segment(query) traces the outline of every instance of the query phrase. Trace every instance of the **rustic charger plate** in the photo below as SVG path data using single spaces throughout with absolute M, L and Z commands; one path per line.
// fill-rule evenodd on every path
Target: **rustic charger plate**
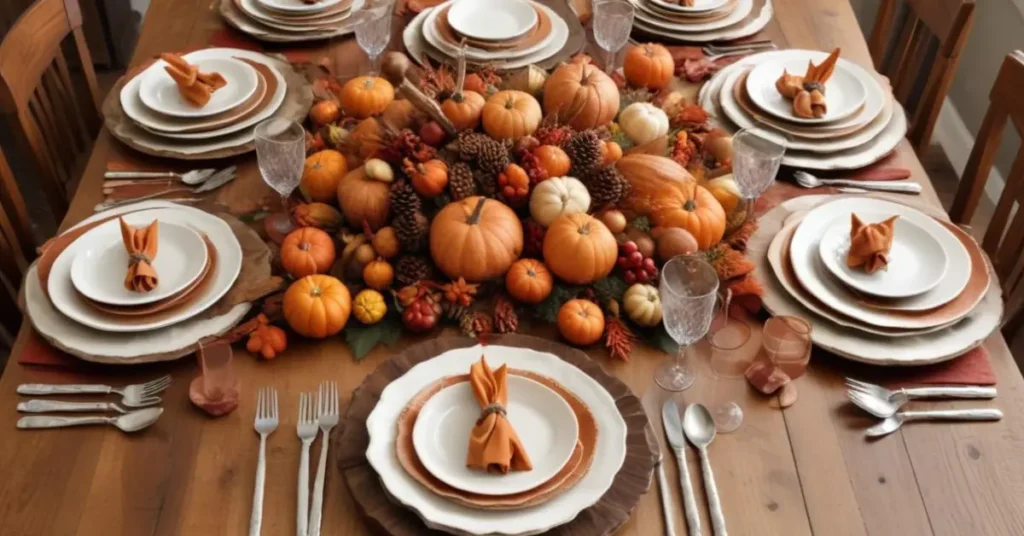
M 372 372 L 355 391 L 342 422 L 342 432 L 336 435 L 331 451 L 337 453 L 337 462 L 358 509 L 376 530 L 397 536 L 417 536 L 427 534 L 445 534 L 439 530 L 428 527 L 416 513 L 391 501 L 377 474 L 368 463 L 366 456 L 369 440 L 366 421 L 387 385 L 416 365 L 449 350 L 474 346 L 478 343 L 472 339 L 444 337 L 431 340 L 412 346 L 385 361 Z M 607 374 L 600 365 L 580 351 L 556 342 L 524 335 L 512 334 L 496 336 L 491 343 L 525 348 L 553 354 L 576 367 L 599 383 L 613 398 L 621 416 L 627 424 L 626 457 L 610 488 L 597 503 L 583 510 L 570 522 L 552 529 L 551 535 L 584 534 L 599 536 L 611 535 L 626 522 L 642 496 L 649 491 L 659 450 L 657 440 L 640 400 L 619 380 Z

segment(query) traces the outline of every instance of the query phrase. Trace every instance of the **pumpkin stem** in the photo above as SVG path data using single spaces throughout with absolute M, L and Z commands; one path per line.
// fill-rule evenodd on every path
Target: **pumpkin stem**
M 320 287 L 319 286 L 315 286 L 311 289 L 310 293 L 311 297 L 320 297 L 322 293 L 322 291 Z
M 683 205 L 683 209 L 689 212 L 691 212 L 695 211 L 697 207 L 695 201 L 692 199 L 687 199 Z
M 467 220 L 467 224 L 474 225 L 478 223 L 481 215 L 483 207 L 487 199 L 486 197 L 481 197 L 478 202 L 473 212 Z
M 465 82 L 467 67 L 467 62 L 465 52 L 467 44 L 465 37 L 461 41 L 457 61 L 457 67 L 458 71 L 457 75 L 457 79 L 455 87 L 455 92 L 452 98 L 455 102 L 460 103 L 463 101 L 464 81 Z
M 298 249 L 302 251 L 309 251 L 311 246 L 312 245 L 308 242 L 302 242 L 298 244 Z

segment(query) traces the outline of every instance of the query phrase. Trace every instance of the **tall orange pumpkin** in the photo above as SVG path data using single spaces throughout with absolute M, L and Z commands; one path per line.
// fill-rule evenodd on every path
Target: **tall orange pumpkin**
M 635 211 L 643 215 L 649 215 L 654 203 L 659 199 L 671 194 L 677 185 L 688 182 L 695 182 L 689 172 L 675 161 L 667 157 L 648 154 L 631 154 L 624 156 L 615 163 L 616 167 L 630 184 L 629 194 L 620 203 L 623 208 Z
M 492 137 L 500 140 L 515 139 L 531 134 L 538 128 L 541 118 L 541 108 L 536 99 L 528 93 L 514 90 L 505 90 L 496 93 L 487 99 L 482 111 L 482 120 L 484 131 Z
M 350 116 L 362 119 L 382 113 L 394 99 L 394 86 L 384 78 L 367 76 L 360 76 L 350 80 L 342 87 L 339 97 L 343 111 Z
M 347 173 L 338 184 L 337 191 L 338 202 L 347 221 L 354 226 L 359 226 L 364 220 L 374 230 L 378 229 L 386 224 L 389 213 L 390 185 L 387 183 L 367 178 L 365 168 L 361 166 Z
M 324 231 L 313 227 L 303 227 L 293 231 L 287 235 L 281 245 L 280 256 L 282 265 L 288 274 L 295 278 L 299 278 L 314 274 L 327 272 L 335 261 L 336 249 L 332 237 Z
M 526 258 L 516 261 L 506 275 L 506 289 L 512 297 L 520 302 L 528 304 L 539 304 L 551 294 L 553 286 L 553 278 L 545 265 L 539 260 Z
M 523 236 L 521 222 L 511 208 L 498 201 L 482 197 L 471 197 L 450 203 L 434 216 L 430 229 L 430 252 L 436 266 L 451 279 L 465 278 L 468 282 L 477 282 L 504 275 L 521 254 L 523 246 Z
M 629 50 L 624 60 L 624 74 L 627 80 L 631 85 L 656 90 L 664 89 L 670 82 L 674 74 L 675 63 L 671 54 L 667 48 L 659 44 L 650 43 L 636 46 Z
M 315 202 L 328 203 L 334 200 L 336 196 L 338 182 L 344 177 L 348 170 L 346 159 L 340 152 L 328 149 L 313 154 L 306 158 L 301 183 L 301 189 Z
M 592 283 L 608 275 L 614 267 L 618 250 L 617 243 L 613 235 L 601 221 L 585 213 L 574 213 L 560 216 L 549 226 L 543 241 L 543 257 L 550 270 L 560 279 L 573 284 L 587 284 Z
M 705 250 L 718 243 L 724 235 L 726 223 L 726 214 L 720 203 L 708 190 L 694 182 L 687 182 L 676 185 L 673 194 L 659 198 L 652 207 L 651 220 L 657 227 L 677 227 L 689 231 L 696 239 L 701 250 Z
M 620 100 L 619 91 L 614 81 L 599 68 L 591 64 L 590 57 L 580 56 L 572 61 L 561 65 L 548 77 L 543 89 L 543 105 L 546 115 L 556 115 L 558 120 L 580 130 L 603 126 L 610 122 L 618 112 Z
M 346 286 L 336 278 L 325 275 L 311 275 L 295 281 L 286 291 L 283 301 L 283 314 L 290 327 L 301 335 L 313 338 L 323 338 L 340 332 L 347 322 L 351 311 L 351 296 Z

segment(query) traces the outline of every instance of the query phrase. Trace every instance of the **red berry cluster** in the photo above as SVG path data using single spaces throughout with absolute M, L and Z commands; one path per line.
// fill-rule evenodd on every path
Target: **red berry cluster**
M 546 233 L 546 229 L 537 222 L 531 218 L 523 219 L 524 241 L 524 246 L 523 257 L 542 258 L 543 243 Z
M 619 249 L 620 255 L 617 260 L 617 265 L 622 271 L 623 278 L 629 285 L 637 282 L 644 283 L 652 282 L 657 280 L 658 272 L 654 259 L 650 257 L 645 258 L 634 241 L 630 241 L 621 245 Z

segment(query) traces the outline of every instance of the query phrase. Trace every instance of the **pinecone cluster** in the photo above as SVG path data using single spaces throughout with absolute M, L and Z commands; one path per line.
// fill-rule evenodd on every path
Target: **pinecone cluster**
M 393 163 L 400 163 L 407 158 L 415 162 L 426 162 L 436 156 L 436 149 L 422 142 L 420 137 L 407 128 L 397 132 L 386 131 L 382 140 L 382 146 L 378 154 L 379 157 Z
M 588 175 L 583 175 L 583 182 L 591 196 L 593 208 L 598 208 L 617 203 L 621 199 L 629 193 L 629 183 L 613 164 L 598 168 Z
M 509 146 L 482 133 L 464 131 L 459 134 L 452 148 L 461 160 L 471 165 L 477 190 L 481 194 L 492 198 L 497 190 L 497 177 L 510 164 L 509 151 Z
M 576 133 L 562 146 L 572 163 L 569 175 L 577 177 L 587 177 L 603 163 L 603 142 L 598 133 L 592 129 Z
M 465 162 L 449 163 L 449 182 L 448 186 L 450 195 L 453 201 L 457 201 L 477 194 L 476 184 L 472 170 Z
M 415 253 L 424 250 L 427 244 L 429 232 L 429 221 L 422 210 L 422 202 L 411 185 L 401 179 L 392 185 L 390 193 L 390 206 L 393 217 L 392 223 L 403 251 Z
M 398 283 L 403 286 L 411 285 L 421 281 L 430 280 L 433 275 L 433 265 L 429 259 L 420 255 L 404 255 L 398 259 L 395 265 L 395 277 Z

